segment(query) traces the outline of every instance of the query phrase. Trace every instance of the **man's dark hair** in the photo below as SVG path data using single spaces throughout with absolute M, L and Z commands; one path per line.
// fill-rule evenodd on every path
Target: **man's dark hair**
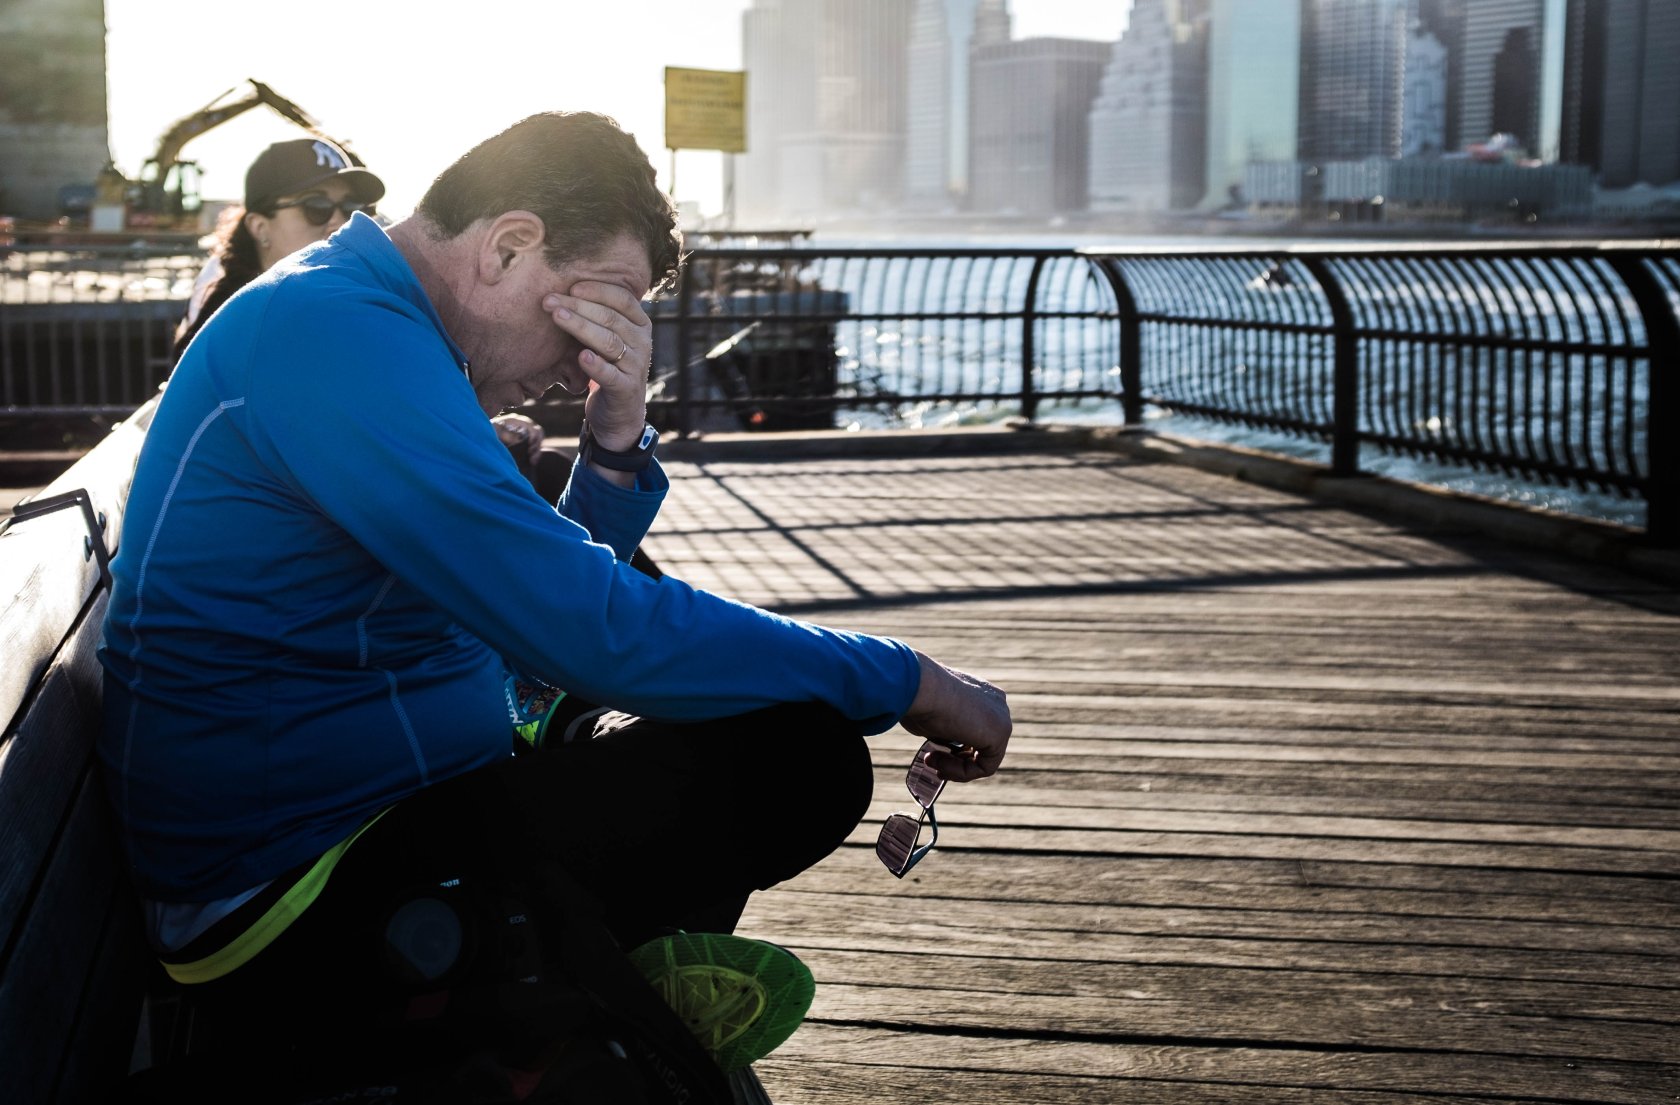
M 611 118 L 592 112 L 550 112 L 532 115 L 474 147 L 440 174 L 419 202 L 418 212 L 444 240 L 455 238 L 479 220 L 519 209 L 538 215 L 545 227 L 545 256 L 552 267 L 597 255 L 616 237 L 627 232 L 646 248 L 655 291 L 674 281 L 681 259 L 681 238 L 672 201 L 657 188 L 655 169 L 634 139 Z

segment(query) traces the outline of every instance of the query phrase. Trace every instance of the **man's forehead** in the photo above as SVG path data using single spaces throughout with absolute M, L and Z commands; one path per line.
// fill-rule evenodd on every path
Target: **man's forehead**
M 652 284 L 651 267 L 642 244 L 629 236 L 625 235 L 611 241 L 593 256 L 581 259 L 560 269 L 572 283 L 589 281 L 621 286 L 638 298 L 645 297 Z

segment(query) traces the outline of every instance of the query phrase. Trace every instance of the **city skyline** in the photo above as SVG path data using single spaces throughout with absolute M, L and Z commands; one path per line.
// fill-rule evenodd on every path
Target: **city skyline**
M 984 24 L 990 5 L 969 0 L 757 0 L 748 21 L 781 28 L 775 36 L 748 34 L 744 63 L 758 74 L 758 98 L 776 108 L 748 118 L 750 155 L 740 162 L 741 205 L 749 225 L 941 214 L 1014 220 L 1183 215 L 1336 221 L 1591 221 L 1600 214 L 1594 174 L 1609 188 L 1680 183 L 1680 81 L 1670 60 L 1680 43 L 1680 5 L 1630 0 L 1136 0 L 1123 33 L 1113 44 L 995 32 Z M 1680 195 L 1603 194 L 1612 217 L 1680 214 Z M 939 93 L 961 61 L 970 71 L 966 119 L 955 97 Z M 845 111 L 832 110 L 834 88 L 849 90 Z
M 515 64 L 531 57 L 526 42 L 463 32 L 455 55 L 458 80 L 426 83 L 413 63 L 428 25 L 375 18 L 384 52 L 361 66 L 325 66 L 290 24 L 272 28 L 262 49 L 223 65 L 250 71 L 266 56 L 287 76 L 259 78 L 301 104 L 388 180 L 387 214 L 402 216 L 434 174 L 463 149 L 524 114 L 560 105 L 611 113 L 639 139 L 691 218 L 730 209 L 746 225 L 819 225 L 836 219 L 994 216 L 1014 219 L 1237 212 L 1338 219 L 1483 217 L 1503 206 L 1523 218 L 1592 218 L 1600 191 L 1617 216 L 1680 208 L 1680 195 L 1643 201 L 1634 186 L 1680 182 L 1680 75 L 1669 60 L 1680 45 L 1680 5 L 1650 0 L 1123 0 L 1094 7 L 1112 17 L 1110 39 L 1057 33 L 1057 0 L 667 0 L 644 7 L 665 17 L 653 46 L 630 62 L 581 49 L 556 66 Z M 48 207 L 61 187 L 83 185 L 104 141 L 122 171 L 134 175 L 158 138 L 133 121 L 184 82 L 220 71 L 170 72 L 147 97 L 133 95 L 138 0 L 19 0 L 0 24 L 13 42 L 0 108 L 0 143 L 33 142 L 0 185 Z M 661 50 L 682 49 L 685 66 L 748 70 L 745 154 L 663 150 L 663 70 L 640 80 Z M 256 109 L 195 140 L 185 155 L 201 164 L 205 199 L 236 199 L 249 151 L 297 133 L 294 125 Z M 578 6 L 533 21 L 582 44 L 607 33 Z M 75 60 L 81 74 L 67 93 L 36 72 L 43 57 Z M 1087 5 L 1068 2 L 1060 26 L 1100 34 Z M 367 0 L 355 9 L 370 18 L 397 10 L 393 0 Z M 48 123 L 56 110 L 61 124 L 20 139 L 31 113 Z M 495 14 L 527 13 L 516 0 L 485 0 Z M 18 52 L 29 33 L 60 47 Z M 101 73 L 98 29 L 107 25 Z

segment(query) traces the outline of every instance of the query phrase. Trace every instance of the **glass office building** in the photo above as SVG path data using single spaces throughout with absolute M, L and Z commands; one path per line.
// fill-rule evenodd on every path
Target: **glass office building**
M 737 159 L 736 203 L 744 221 L 804 221 L 829 215 L 897 208 L 905 182 L 906 92 L 912 0 L 757 0 L 743 15 L 743 56 L 748 75 L 748 151 Z
M 1252 161 L 1293 161 L 1297 158 L 1298 140 L 1301 21 L 1298 5 L 1267 0 L 1211 0 L 1209 24 L 1206 189 L 1202 206 L 1215 210 L 1240 201 L 1245 166 Z
M 1090 119 L 1090 205 L 1093 210 L 1152 212 L 1194 206 L 1203 198 L 1207 70 L 1207 0 L 1137 0 L 1126 31 L 1113 50 Z

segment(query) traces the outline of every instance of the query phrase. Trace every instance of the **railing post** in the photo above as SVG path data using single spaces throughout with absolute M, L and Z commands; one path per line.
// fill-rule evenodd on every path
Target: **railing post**
M 1117 260 L 1105 259 L 1099 264 L 1115 295 L 1120 332 L 1119 339 L 1119 360 L 1121 397 L 1124 425 L 1140 425 L 1143 420 L 1143 398 L 1141 325 L 1135 296 L 1121 271 Z
M 1646 539 L 1662 548 L 1680 544 L 1680 439 L 1674 430 L 1680 423 L 1680 381 L 1676 380 L 1677 360 L 1680 356 L 1680 322 L 1665 290 L 1650 269 L 1645 255 L 1614 253 L 1607 257 L 1609 264 L 1626 285 L 1640 313 L 1645 329 L 1649 364 L 1646 433 L 1647 468 L 1645 486 L 1647 505 Z
M 1352 312 L 1343 288 L 1322 256 L 1301 256 L 1300 260 L 1324 291 L 1333 322 L 1332 412 L 1331 475 L 1339 477 L 1359 475 L 1359 433 L 1358 424 L 1359 384 L 1358 344 Z
M 691 277 L 697 260 L 691 255 L 682 266 L 678 278 L 676 351 L 677 407 L 677 430 L 679 438 L 689 438 L 692 424 L 690 363 L 692 287 Z
M 1142 356 L 1141 332 L 1136 299 L 1120 269 L 1118 259 L 1102 258 L 1093 262 L 1108 282 L 1115 297 L 1119 331 L 1120 395 L 1124 424 L 1129 426 L 1140 425 L 1143 419 Z
M 1036 340 L 1035 333 L 1037 292 L 1046 257 L 1040 256 L 1035 258 L 1025 293 L 1022 314 L 1023 326 L 1021 348 L 1022 369 L 1020 402 L 1023 417 L 1029 422 L 1035 421 L 1038 402 L 1034 372 L 1036 356 Z

